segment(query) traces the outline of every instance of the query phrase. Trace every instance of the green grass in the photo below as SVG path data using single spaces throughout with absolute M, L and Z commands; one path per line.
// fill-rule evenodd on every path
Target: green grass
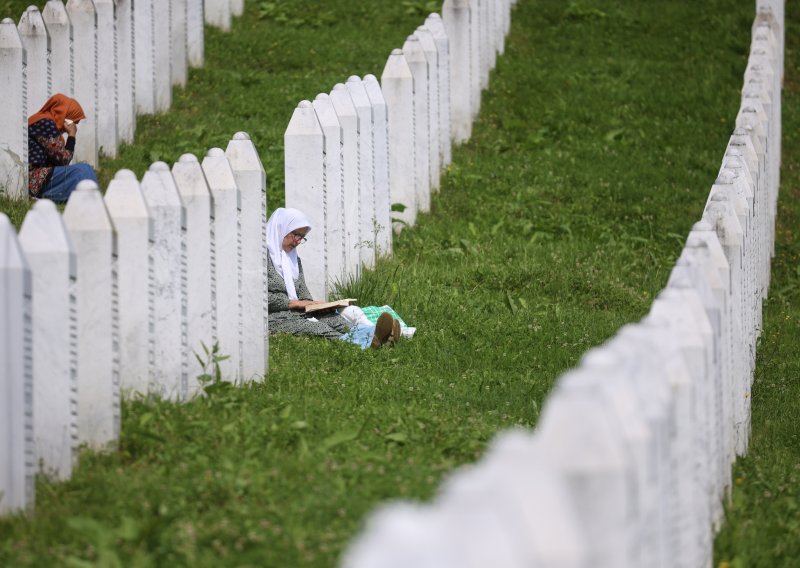
M 497 430 L 517 425 L 533 426 L 552 383 L 590 347 L 604 341 L 623 324 L 641 318 L 664 283 L 692 224 L 699 218 L 735 119 L 754 11 L 752 3 L 716 0 L 696 4 L 669 0 L 592 1 L 522 0 L 516 8 L 505 56 L 499 60 L 470 143 L 457 149 L 431 210 L 397 240 L 394 257 L 367 274 L 358 294 L 363 303 L 390 303 L 419 333 L 394 349 L 360 352 L 348 345 L 281 336 L 270 338 L 270 373 L 265 383 L 237 389 L 219 389 L 207 398 L 179 406 L 156 401 L 126 401 L 119 452 L 84 455 L 72 481 L 62 484 L 38 483 L 36 513 L 0 522 L 0 565 L 72 564 L 176 565 L 332 566 L 371 509 L 389 498 L 429 499 L 444 475 L 459 465 L 476 460 Z M 175 160 L 181 153 L 225 145 L 235 130 L 251 133 L 270 177 L 269 209 L 283 204 L 282 136 L 294 106 L 354 74 L 380 73 L 387 56 L 425 17 L 418 3 L 329 1 L 322 17 L 307 21 L 309 2 L 248 3 L 248 18 L 237 20 L 232 35 L 207 31 L 207 67 L 192 71 L 187 89 L 177 91 L 172 112 L 140 120 L 135 146 L 124 148 L 119 160 L 102 162 L 102 180 L 122 166 L 141 174 L 153 159 Z M 764 508 L 764 522 L 748 525 L 761 555 L 793 546 L 791 532 L 769 525 L 772 513 Z M 773 359 L 775 365 L 795 365 L 788 328 L 781 334 L 786 350 Z M 768 470 L 788 478 L 796 473 L 767 451 Z M 754 392 L 754 426 L 763 409 L 759 375 Z M 786 135 L 798 119 L 787 95 Z M 768 308 L 768 317 L 778 305 L 792 306 L 792 289 Z M 797 265 L 796 255 L 785 267 L 787 279 Z M 784 203 L 797 193 L 796 187 L 783 190 Z M 753 432 L 754 456 L 761 435 Z

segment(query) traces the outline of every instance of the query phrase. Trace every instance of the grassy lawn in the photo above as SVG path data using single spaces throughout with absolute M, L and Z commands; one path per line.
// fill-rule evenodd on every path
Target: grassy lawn
M 394 349 L 360 353 L 351 346 L 289 337 L 270 338 L 271 372 L 263 384 L 214 391 L 211 396 L 180 406 L 142 399 L 125 402 L 120 450 L 106 454 L 85 453 L 73 480 L 65 484 L 38 483 L 36 513 L 0 521 L 0 565 L 97 564 L 151 565 L 332 566 L 369 511 L 385 499 L 428 499 L 448 470 L 478 458 L 494 432 L 514 425 L 533 426 L 552 383 L 588 348 L 604 341 L 623 324 L 641 318 L 662 286 L 692 224 L 699 218 L 734 122 L 755 9 L 750 1 L 708 0 L 700 5 L 677 0 L 616 2 L 609 0 L 522 0 L 516 8 L 505 56 L 499 60 L 470 143 L 457 149 L 431 211 L 397 240 L 393 259 L 382 262 L 348 293 L 366 303 L 391 304 L 419 333 Z M 235 130 L 250 132 L 270 177 L 269 210 L 283 204 L 282 137 L 294 106 L 354 74 L 380 73 L 388 55 L 424 18 L 423 2 L 328 0 L 319 16 L 319 3 L 303 2 L 250 2 L 230 35 L 208 30 L 205 68 L 191 71 L 188 88 L 176 92 L 170 113 L 139 119 L 135 146 L 124 148 L 118 160 L 102 162 L 103 181 L 123 166 L 142 174 L 152 160 L 175 161 L 182 152 L 204 153 L 210 146 L 224 146 Z M 797 247 L 790 232 L 798 211 L 783 218 L 774 288 L 769 308 L 754 401 L 753 454 L 739 466 L 732 521 L 718 542 L 719 559 L 745 558 L 738 546 L 758 547 L 760 558 L 781 558 L 797 541 L 766 505 L 760 522 L 747 522 L 743 512 L 766 502 L 766 486 L 782 500 L 784 524 L 797 517 L 788 513 L 797 460 L 796 429 L 776 446 L 765 422 L 792 431 L 788 405 L 780 425 L 771 396 L 793 404 L 788 385 L 798 369 L 791 340 L 796 334 Z M 797 196 L 796 162 L 789 155 L 798 117 L 787 91 L 785 165 L 784 204 Z M 787 90 L 797 89 L 796 60 L 787 54 Z M 19 224 L 25 207 L 10 212 Z

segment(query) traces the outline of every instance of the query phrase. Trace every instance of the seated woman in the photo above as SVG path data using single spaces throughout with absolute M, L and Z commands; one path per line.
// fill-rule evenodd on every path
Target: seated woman
M 312 227 L 308 219 L 300 210 L 288 208 L 277 208 L 267 222 L 268 266 L 268 320 L 270 333 L 289 333 L 297 335 L 312 335 L 334 340 L 343 340 L 358 344 L 363 348 L 370 346 L 376 349 L 387 342 L 394 342 L 400 337 L 400 324 L 388 313 L 382 313 L 375 326 L 367 323 L 357 323 L 353 326 L 336 312 L 330 312 L 309 318 L 305 314 L 305 306 L 322 303 L 313 300 L 306 285 L 301 261 L 297 254 L 297 247 L 304 242 Z
M 80 181 L 85 180 L 97 181 L 95 173 L 89 164 L 68 165 L 72 159 L 76 141 L 77 125 L 86 116 L 78 102 L 62 94 L 54 94 L 38 112 L 28 118 L 29 169 L 29 196 L 36 198 L 46 198 L 58 203 L 65 203 Z M 63 133 L 68 135 L 65 143 Z

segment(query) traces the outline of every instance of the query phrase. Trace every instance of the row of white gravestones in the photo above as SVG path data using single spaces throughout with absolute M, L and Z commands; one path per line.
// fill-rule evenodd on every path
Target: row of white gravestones
M 5 104 L 0 123 L 0 192 L 16 198 L 26 196 L 27 156 L 27 117 L 37 111 L 52 94 L 63 93 L 73 97 L 82 105 L 87 117 L 79 127 L 74 160 L 97 166 L 98 154 L 115 157 L 120 143 L 132 143 L 135 133 L 136 115 L 166 111 L 171 105 L 171 86 L 186 84 L 188 65 L 200 67 L 204 59 L 204 15 L 207 23 L 229 30 L 231 15 L 242 15 L 243 0 L 204 0 L 184 0 L 136 0 L 67 0 L 48 0 L 43 10 L 31 5 L 21 16 L 17 25 L 9 17 L 0 22 L 0 95 Z
M 432 192 L 439 189 L 441 172 L 452 161 L 452 143 L 467 140 L 469 126 L 478 112 L 471 98 L 456 101 L 456 97 L 476 87 L 478 96 L 493 63 L 494 55 L 502 49 L 510 21 L 511 1 L 493 2 L 474 0 L 470 2 L 445 2 L 444 17 L 434 13 L 389 57 L 379 84 L 375 76 L 350 77 L 345 84 L 337 84 L 329 94 L 321 94 L 312 102 L 303 100 L 295 110 L 285 133 L 285 205 L 305 211 L 315 229 L 302 251 L 306 281 L 314 298 L 326 298 L 335 284 L 359 275 L 362 267 L 371 268 L 379 256 L 392 254 L 392 224 L 396 230 L 415 223 L 417 212 L 429 212 Z M 455 53 L 451 52 L 451 34 L 457 38 Z M 467 100 L 467 111 L 458 113 Z M 393 219 L 394 203 L 400 206 Z M 472 73 L 473 64 L 481 70 Z
M 39 200 L 27 214 L 17 238 L 5 215 L 0 215 L 0 280 L 2 372 L 0 415 L 0 514 L 33 504 L 32 475 L 37 467 L 58 479 L 69 479 L 80 443 L 99 449 L 113 445 L 119 437 L 121 393 L 149 393 L 182 402 L 200 392 L 196 377 L 206 371 L 194 355 L 218 343 L 222 354 L 231 356 L 220 364 L 224 378 L 240 381 L 258 380 L 266 374 L 268 361 L 265 230 L 266 175 L 256 150 L 246 133 L 237 133 L 225 149 L 212 148 L 201 162 L 187 153 L 170 169 L 164 162 L 153 163 L 140 182 L 130 170 L 118 171 L 103 197 L 94 182 L 82 182 L 70 197 L 62 217 L 50 200 Z
M 535 433 L 512 432 L 499 435 L 479 464 L 452 475 L 431 505 L 394 504 L 371 516 L 364 534 L 349 548 L 342 561 L 345 568 L 453 566 L 655 567 L 674 566 L 693 568 L 711 565 L 714 534 L 723 521 L 723 503 L 731 488 L 731 466 L 737 455 L 746 453 L 750 427 L 750 390 L 755 366 L 755 347 L 761 328 L 761 304 L 767 293 L 773 247 L 780 158 L 782 20 L 773 6 L 758 6 L 737 125 L 725 151 L 720 172 L 712 188 L 701 220 L 694 225 L 666 286 L 654 301 L 648 315 L 638 323 L 626 326 L 604 345 L 585 354 L 578 367 L 562 376 L 548 399 Z

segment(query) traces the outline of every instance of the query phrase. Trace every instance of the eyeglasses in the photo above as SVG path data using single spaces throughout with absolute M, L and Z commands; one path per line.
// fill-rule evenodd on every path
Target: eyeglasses
M 300 244 L 302 244 L 308 241 L 304 234 L 296 233 L 297 232 L 292 232 L 287 236 L 291 236 L 296 243 Z

